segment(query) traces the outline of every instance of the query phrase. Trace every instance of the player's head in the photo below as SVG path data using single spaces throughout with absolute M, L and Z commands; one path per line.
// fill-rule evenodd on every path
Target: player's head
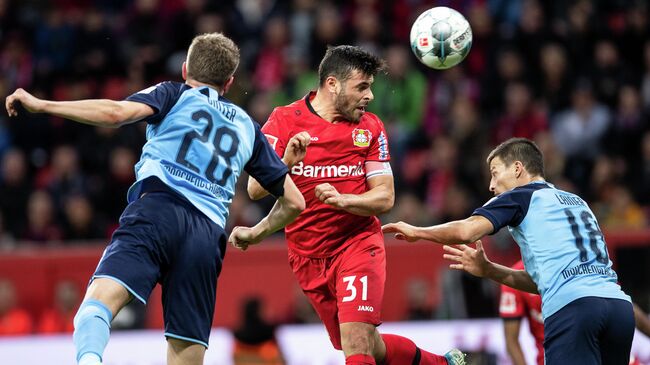
M 544 178 L 544 168 L 542 152 L 534 142 L 525 138 L 512 138 L 497 146 L 489 155 L 487 159 L 491 175 L 490 186 L 490 191 L 497 195 L 514 188 L 528 183 L 533 180 L 540 178 Z
M 239 64 L 240 58 L 240 54 L 239 49 L 232 40 L 220 33 L 208 33 L 196 36 L 189 47 L 186 61 L 183 66 L 183 74 L 185 79 L 197 81 L 204 84 L 208 84 L 219 88 L 226 92 L 232 81 L 233 75 Z
M 374 76 L 385 67 L 385 62 L 378 57 L 358 47 L 346 45 L 329 47 L 319 66 L 319 85 L 320 89 L 330 93 L 336 110 L 344 119 L 357 123 L 365 111 L 369 102 L 374 98 L 370 88 L 374 80 Z

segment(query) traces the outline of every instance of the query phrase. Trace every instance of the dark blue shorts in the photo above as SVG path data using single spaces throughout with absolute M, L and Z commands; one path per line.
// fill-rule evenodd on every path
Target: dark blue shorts
M 631 303 L 626 300 L 595 297 L 585 297 L 573 301 L 545 320 L 545 337 L 544 344 L 546 365 L 564 365 L 568 364 L 577 365 L 628 365 L 635 326 L 634 316 Z
M 120 218 L 120 223 L 104 253 L 93 277 L 108 277 L 120 282 L 133 295 L 144 304 L 157 283 L 162 285 L 162 300 L 165 328 L 165 336 L 198 343 L 207 347 L 214 312 L 217 278 L 221 270 L 227 238 L 223 229 L 198 210 L 182 197 L 171 191 L 152 191 L 128 205 Z

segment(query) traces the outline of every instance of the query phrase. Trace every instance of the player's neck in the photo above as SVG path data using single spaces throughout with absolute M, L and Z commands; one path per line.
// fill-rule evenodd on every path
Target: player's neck
M 319 89 L 316 93 L 313 99 L 310 100 L 310 103 L 315 113 L 323 119 L 331 123 L 335 123 L 344 120 L 344 117 L 337 111 L 333 100 L 327 95 Z
M 200 87 L 204 87 L 206 86 L 216 90 L 217 91 L 219 95 L 223 95 L 223 91 L 222 88 L 217 87 L 217 86 L 205 83 L 200 82 L 192 79 L 187 79 L 185 83 L 190 86 L 194 88 Z

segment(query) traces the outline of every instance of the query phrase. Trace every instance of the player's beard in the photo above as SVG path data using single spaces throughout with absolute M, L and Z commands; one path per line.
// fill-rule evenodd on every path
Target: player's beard
M 347 94 L 342 90 L 337 96 L 335 100 L 335 107 L 338 112 L 343 116 L 345 120 L 356 123 L 358 123 L 364 112 L 356 108 L 360 105 L 358 103 L 347 97 Z

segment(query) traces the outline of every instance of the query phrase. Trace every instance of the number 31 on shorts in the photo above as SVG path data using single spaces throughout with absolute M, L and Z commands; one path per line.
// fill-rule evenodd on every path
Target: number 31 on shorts
M 356 298 L 357 294 L 357 289 L 355 286 L 356 275 L 349 276 L 342 278 L 343 282 L 347 282 L 347 286 L 346 291 L 350 291 L 350 294 L 342 299 L 342 302 L 352 301 Z M 367 275 L 362 277 L 360 277 L 358 281 L 362 283 L 361 300 L 366 301 L 367 299 L 368 279 Z

